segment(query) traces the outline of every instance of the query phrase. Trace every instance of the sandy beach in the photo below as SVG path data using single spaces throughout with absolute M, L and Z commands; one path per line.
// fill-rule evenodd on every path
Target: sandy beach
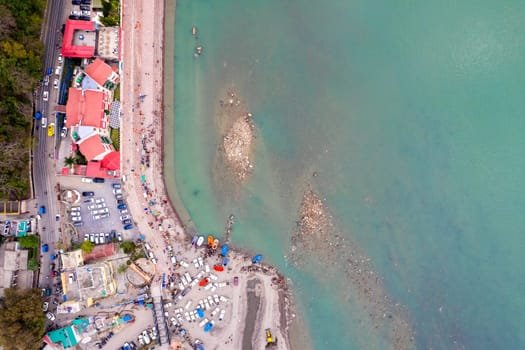
M 172 205 L 164 183 L 164 162 L 163 125 L 173 125 L 172 111 L 166 108 L 163 97 L 173 95 L 164 91 L 164 64 L 173 65 L 170 60 L 164 61 L 164 55 L 174 57 L 172 43 L 164 49 L 164 20 L 165 2 L 161 0 L 147 2 L 139 0 L 127 0 L 122 3 L 122 57 L 123 65 L 121 93 L 121 166 L 124 188 L 135 224 L 148 243 L 158 252 L 165 252 L 170 245 L 177 253 L 177 259 L 190 261 L 203 254 L 204 250 L 195 250 L 189 245 L 190 237 L 186 234 L 182 223 Z M 288 320 L 287 314 L 289 299 L 284 292 L 287 288 L 284 279 L 271 267 L 252 265 L 248 257 L 239 252 L 231 252 L 231 263 L 221 277 L 232 282 L 234 275 L 239 275 L 239 286 L 227 285 L 233 296 L 229 307 L 230 319 L 223 327 L 218 327 L 206 335 L 194 325 L 187 324 L 188 333 L 196 332 L 209 349 L 223 348 L 224 344 L 231 344 L 232 349 L 242 349 L 243 338 L 248 337 L 254 348 L 261 348 L 266 341 L 264 330 L 271 327 L 273 335 L 279 340 L 274 349 L 289 349 L 289 343 L 287 338 Z M 247 283 L 254 280 L 258 281 L 257 288 L 249 293 L 255 293 L 260 301 L 256 308 L 255 324 L 249 332 L 243 333 L 247 319 L 248 297 Z M 156 266 L 157 276 L 175 274 L 167 256 L 158 256 L 159 262 Z M 174 0 L 166 3 L 170 10 L 170 20 L 166 31 L 172 31 L 173 17 L 176 4 Z M 205 293 L 200 287 L 190 293 L 195 301 Z M 186 342 L 183 347 L 190 348 L 192 344 Z M 169 68 L 166 74 L 174 74 Z M 160 278 L 155 278 L 155 283 L 159 283 Z M 184 339 L 195 339 L 191 336 Z M 191 36 L 191 28 L 187 30 Z M 169 82 L 173 81 L 170 75 Z M 172 37 L 172 32 L 167 34 Z

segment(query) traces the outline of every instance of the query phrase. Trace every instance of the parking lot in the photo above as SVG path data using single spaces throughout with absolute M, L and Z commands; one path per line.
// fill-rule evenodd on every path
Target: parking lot
M 75 232 L 71 237 L 66 237 L 67 241 L 79 242 L 83 241 L 86 235 L 97 234 L 104 233 L 104 240 L 98 235 L 98 243 L 105 243 L 120 234 L 123 240 L 135 240 L 139 238 L 139 234 L 128 210 L 123 194 L 118 197 L 123 199 L 118 204 L 115 192 L 122 191 L 117 188 L 120 184 L 120 180 L 105 180 L 104 183 L 87 182 L 83 182 L 81 177 L 63 177 L 61 180 L 61 190 L 69 189 L 78 191 L 82 196 L 79 203 L 71 205 L 65 203 L 62 212 L 62 224 L 69 229 L 63 232 Z M 121 218 L 130 221 L 126 221 L 131 229 L 123 229 L 127 224 L 123 224 Z M 112 238 L 111 231 L 115 231 Z M 76 223 L 82 226 L 75 226 Z

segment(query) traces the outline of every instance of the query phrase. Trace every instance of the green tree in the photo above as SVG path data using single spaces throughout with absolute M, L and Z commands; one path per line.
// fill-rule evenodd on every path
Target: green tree
M 88 254 L 91 253 L 95 246 L 96 245 L 92 242 L 88 240 L 85 240 L 81 245 L 81 250 L 86 253 Z
M 118 269 L 118 273 L 122 274 L 123 273 L 127 270 L 128 266 L 126 264 L 122 264 L 120 265 L 119 265 Z
M 45 320 L 42 311 L 42 302 L 39 289 L 35 289 L 22 290 L 15 288 L 9 288 L 4 290 L 4 297 L 0 302 L 0 344 L 7 350 L 36 350 L 40 348 L 41 344 L 41 339 L 44 333 L 44 328 Z
M 64 158 L 64 165 L 67 167 L 71 168 L 75 163 L 75 158 L 70 156 Z
M 136 248 L 136 246 L 134 242 L 130 241 L 125 241 L 120 244 L 120 248 L 123 249 L 123 250 L 125 254 L 132 254 L 135 252 Z
M 29 236 L 20 237 L 18 240 L 21 247 L 24 248 L 30 249 L 31 248 L 37 248 L 39 244 L 39 237 L 35 235 L 27 235 Z

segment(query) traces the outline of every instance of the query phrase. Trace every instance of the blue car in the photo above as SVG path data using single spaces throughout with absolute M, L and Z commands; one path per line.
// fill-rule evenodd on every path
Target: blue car
M 42 117 L 42 115 L 40 111 L 36 111 L 35 115 L 35 119 L 38 120 L 40 120 Z
M 133 225 L 132 224 L 128 224 L 124 226 L 124 230 L 129 230 L 133 228 Z
M 50 75 L 53 73 L 53 69 L 51 67 L 47 69 L 47 74 Z
M 121 204 L 116 208 L 121 209 L 127 209 L 127 206 L 125 204 Z
M 49 250 L 48 244 L 44 244 L 43 246 L 42 244 L 42 253 L 47 253 Z
M 39 214 L 42 215 L 46 213 L 46 209 L 45 206 L 41 206 L 39 209 Z

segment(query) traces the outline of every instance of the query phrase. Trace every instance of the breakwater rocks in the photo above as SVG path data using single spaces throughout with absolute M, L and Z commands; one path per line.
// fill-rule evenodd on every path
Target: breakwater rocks
M 415 333 L 410 322 L 410 316 L 405 307 L 391 297 L 384 284 L 382 276 L 375 268 L 371 259 L 352 238 L 349 232 L 342 234 L 340 228 L 336 225 L 325 200 L 308 185 L 299 206 L 297 225 L 291 237 L 291 250 L 286 259 L 301 269 L 309 272 L 318 279 L 320 283 L 331 284 L 336 292 L 332 296 L 339 299 L 342 305 L 354 305 L 360 309 L 361 314 L 366 315 L 366 319 L 363 324 L 364 328 L 371 331 L 368 336 L 373 335 L 378 338 L 383 338 L 392 350 L 406 350 L 416 348 L 415 341 Z M 369 338 L 364 339 L 355 339 L 365 347 Z
M 230 89 L 226 99 L 220 101 L 220 106 L 223 113 L 227 115 L 232 122 L 224 134 L 219 150 L 223 157 L 227 168 L 234 181 L 241 184 L 247 181 L 254 168 L 253 161 L 253 155 L 255 136 L 255 129 L 251 113 L 246 111 L 247 109 L 237 96 L 236 92 Z

